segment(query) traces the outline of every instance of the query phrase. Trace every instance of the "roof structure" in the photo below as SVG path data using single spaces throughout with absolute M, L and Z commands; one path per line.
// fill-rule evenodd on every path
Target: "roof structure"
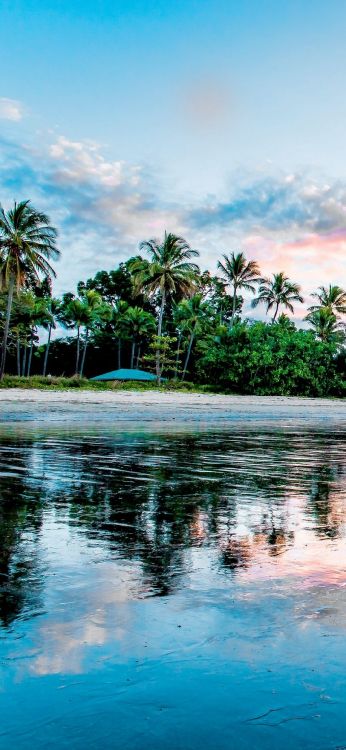
M 112 371 L 91 378 L 91 381 L 110 381 L 114 380 L 129 381 L 156 381 L 156 376 L 153 374 L 142 370 L 134 369 L 120 369 Z

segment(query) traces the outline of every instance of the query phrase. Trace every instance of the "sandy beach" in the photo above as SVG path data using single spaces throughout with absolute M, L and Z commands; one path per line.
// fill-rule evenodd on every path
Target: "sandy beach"
M 279 424 L 287 427 L 311 424 L 325 426 L 327 423 L 336 427 L 346 427 L 346 401 L 338 400 L 269 396 L 249 396 L 177 393 L 153 391 L 120 391 L 116 392 L 104 391 L 50 391 L 15 389 L 5 389 L 0 391 L 0 421 L 3 425 L 21 422 L 47 423 L 54 422 L 83 422 L 114 425 L 124 422 L 139 424 L 195 424 L 209 426 L 226 426 L 236 422 Z

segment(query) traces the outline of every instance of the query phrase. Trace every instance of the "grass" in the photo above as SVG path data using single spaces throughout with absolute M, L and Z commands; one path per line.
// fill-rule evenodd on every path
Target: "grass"
M 119 391 L 123 390 L 144 391 L 160 390 L 161 391 L 175 391 L 205 393 L 211 393 L 216 391 L 211 386 L 203 385 L 195 385 L 189 382 L 169 381 L 161 385 L 160 387 L 153 383 L 124 381 L 91 381 L 86 378 L 72 377 L 48 377 L 36 376 L 26 377 L 10 375 L 5 375 L 2 381 L 0 381 L 0 389 L 10 388 L 33 389 L 61 391 L 75 389 L 94 391 Z

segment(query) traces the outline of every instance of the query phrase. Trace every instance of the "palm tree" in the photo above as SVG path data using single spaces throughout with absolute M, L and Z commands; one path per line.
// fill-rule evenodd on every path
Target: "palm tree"
M 60 253 L 56 246 L 57 232 L 51 225 L 47 215 L 38 211 L 31 206 L 30 201 L 23 201 L 15 204 L 7 213 L 0 204 L 0 289 L 7 290 L 7 306 L 4 325 L 0 371 L 0 379 L 3 378 L 5 368 L 8 336 L 14 291 L 16 286 L 17 292 L 24 285 L 27 274 L 39 279 L 41 273 L 47 277 L 55 276 L 55 272 L 49 262 L 51 259 L 58 260 Z
M 111 306 L 106 303 L 104 303 L 99 293 L 94 290 L 87 290 L 80 298 L 74 297 L 70 299 L 67 298 L 65 308 L 61 314 L 62 323 L 67 327 L 77 329 L 77 339 L 75 369 L 75 375 L 82 377 L 83 373 L 90 330 L 95 323 L 99 323 L 106 320 L 110 320 L 112 312 Z M 82 354 L 80 350 L 82 328 L 84 328 L 84 344 Z
M 340 287 L 336 285 L 330 285 L 327 287 L 321 286 L 312 296 L 318 300 L 318 304 L 310 307 L 308 311 L 314 311 L 323 308 L 328 308 L 335 314 L 342 314 L 346 313 L 346 292 Z
M 184 239 L 172 233 L 165 232 L 164 238 L 161 243 L 154 239 L 142 242 L 140 248 L 148 253 L 149 261 L 139 257 L 132 260 L 129 270 L 134 274 L 135 289 L 147 292 L 150 296 L 159 293 L 160 297 L 160 305 L 157 332 L 157 336 L 161 338 L 165 306 L 168 296 L 183 295 L 191 294 L 196 285 L 197 274 L 199 270 L 197 265 L 191 262 L 191 258 L 199 256 L 198 251 L 192 249 Z M 160 353 L 157 349 L 156 373 L 159 380 L 160 374 Z
M 175 303 L 173 307 L 173 322 L 175 330 L 175 334 L 177 339 L 177 343 L 174 374 L 174 379 L 177 379 L 179 370 L 181 351 L 181 346 L 183 337 L 186 312 L 182 307 L 182 303 Z
M 56 328 L 56 322 L 61 311 L 61 303 L 59 299 L 50 297 L 51 298 L 46 298 L 47 309 L 48 315 L 48 337 L 45 350 L 43 367 L 43 371 L 42 373 L 44 377 L 46 376 L 47 368 L 51 339 L 52 330 Z
M 32 323 L 32 314 L 35 298 L 31 291 L 22 291 L 14 297 L 11 313 L 11 333 L 16 336 L 17 364 L 17 374 L 26 376 L 28 341 Z M 21 358 L 22 349 L 23 347 L 23 355 Z
M 303 303 L 303 299 L 300 293 L 300 285 L 290 281 L 283 271 L 274 275 L 272 279 L 263 279 L 260 285 L 258 296 L 252 302 L 252 307 L 256 307 L 259 303 L 265 303 L 267 312 L 274 307 L 274 314 L 271 321 L 275 323 L 280 306 L 287 308 L 290 312 L 294 312 L 293 302 L 298 302 Z
M 188 333 L 188 346 L 182 375 L 182 379 L 184 380 L 187 370 L 193 344 L 196 337 L 210 317 L 212 311 L 209 303 L 203 300 L 203 294 L 197 294 L 187 300 L 183 300 L 177 307 L 178 307 L 176 318 L 180 325 L 182 330 Z
M 121 355 L 122 341 L 126 339 L 128 334 L 126 323 L 126 313 L 129 307 L 128 303 L 120 299 L 112 309 L 111 323 L 116 337 L 118 346 L 117 359 L 117 365 L 118 369 L 121 369 Z
M 84 327 L 84 343 L 79 374 L 81 378 L 83 375 L 86 355 L 89 338 L 89 334 L 92 327 L 102 322 L 110 320 L 112 312 L 111 306 L 107 303 L 103 302 L 101 295 L 96 290 L 88 290 L 82 295 L 82 300 L 85 306 Z
M 155 318 L 149 313 L 137 306 L 135 307 L 128 307 L 128 308 L 125 314 L 123 323 L 128 332 L 129 338 L 132 338 L 131 355 L 131 361 L 130 368 L 133 369 L 134 363 L 135 350 L 137 344 L 139 350 L 139 341 L 153 333 L 155 329 Z M 139 359 L 139 354 L 137 360 Z
M 260 275 L 260 270 L 256 261 L 247 261 L 243 252 L 236 254 L 232 252 L 231 256 L 222 255 L 224 262 L 218 261 L 218 267 L 227 283 L 232 287 L 233 293 L 232 316 L 231 321 L 233 325 L 237 304 L 237 291 L 242 289 L 255 293 L 256 285 L 263 281 Z
M 69 328 L 73 328 L 77 329 L 77 342 L 76 349 L 75 372 L 76 377 L 79 373 L 80 349 L 80 332 L 82 327 L 90 324 L 91 315 L 90 310 L 83 300 L 77 298 L 73 298 L 68 303 L 64 311 L 62 321 L 65 326 Z
M 332 342 L 341 343 L 345 338 L 345 326 L 336 316 L 331 307 L 323 306 L 316 309 L 311 310 L 305 318 L 311 325 L 317 337 L 324 342 Z
M 48 309 L 46 298 L 39 298 L 33 297 L 32 302 L 32 306 L 29 313 L 30 337 L 30 343 L 29 356 L 26 376 L 30 376 L 31 370 L 31 366 L 34 342 L 37 337 L 37 328 L 40 327 L 46 328 L 49 324 L 50 320 L 50 313 Z

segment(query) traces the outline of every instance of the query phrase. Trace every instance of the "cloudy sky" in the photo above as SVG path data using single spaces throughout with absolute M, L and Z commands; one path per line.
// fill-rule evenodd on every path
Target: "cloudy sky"
M 164 229 L 181 233 L 201 252 L 201 265 L 214 268 L 222 252 L 241 249 L 260 262 L 263 272 L 286 270 L 307 294 L 321 283 L 337 282 L 346 286 L 346 92 L 346 5 L 344 0 L 292 0 L 288 3 L 266 0 L 75 0 L 2 0 L 0 11 L 0 200 L 7 208 L 14 199 L 30 198 L 38 207 L 47 210 L 60 231 L 61 258 L 55 291 L 65 291 L 100 268 L 110 269 L 137 250 L 139 240 L 162 235 Z

